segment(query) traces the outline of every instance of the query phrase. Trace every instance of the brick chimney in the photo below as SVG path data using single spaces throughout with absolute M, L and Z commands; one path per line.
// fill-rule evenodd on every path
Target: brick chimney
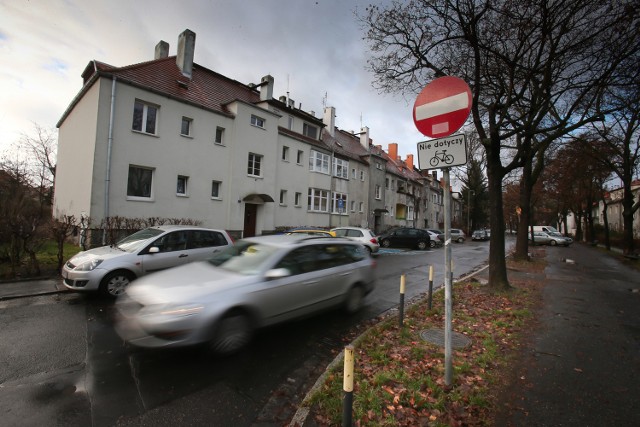
M 407 166 L 410 170 L 413 170 L 414 166 L 413 161 L 413 154 L 408 154 L 407 157 L 406 162 L 405 162 Z
M 396 160 L 398 159 L 398 144 L 396 143 L 389 143 L 388 148 L 388 154 L 391 159 L 395 161 Z
M 335 107 L 325 107 L 324 112 L 323 118 L 323 122 L 330 135 L 335 138 Z
M 192 77 L 194 55 L 196 34 L 192 31 L 187 29 L 179 35 L 176 62 L 183 75 L 191 79 Z
M 167 58 L 169 53 L 169 45 L 168 43 L 164 41 L 160 41 L 156 46 L 155 48 L 155 52 L 154 59 L 160 59 Z
M 274 79 L 271 75 L 267 75 L 262 77 L 260 87 L 260 101 L 270 101 L 273 97 Z

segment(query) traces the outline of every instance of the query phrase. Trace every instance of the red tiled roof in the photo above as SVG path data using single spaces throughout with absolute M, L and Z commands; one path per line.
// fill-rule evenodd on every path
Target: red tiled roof
M 192 79 L 187 78 L 183 75 L 177 65 L 175 56 L 168 57 L 122 67 L 117 67 L 97 61 L 89 63 L 82 75 L 86 83 L 63 115 L 58 124 L 59 127 L 66 117 L 86 91 L 94 82 L 97 76 L 106 77 L 115 76 L 118 80 L 198 106 L 216 112 L 228 115 L 227 104 L 236 100 L 252 103 L 260 102 L 259 92 L 255 89 L 210 70 L 193 63 Z
M 228 114 L 225 105 L 235 100 L 253 103 L 260 101 L 259 92 L 237 81 L 228 78 L 194 63 L 191 80 L 184 76 L 177 65 L 175 56 L 168 57 L 119 68 L 99 65 L 99 70 L 141 87 L 167 95 L 205 108 L 210 110 Z

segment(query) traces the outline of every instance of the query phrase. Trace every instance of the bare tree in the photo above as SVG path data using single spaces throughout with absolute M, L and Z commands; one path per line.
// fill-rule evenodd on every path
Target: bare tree
M 553 141 L 600 117 L 603 111 L 597 111 L 604 89 L 623 60 L 638 48 L 637 0 L 606 2 L 595 0 L 524 0 L 516 2 L 509 0 L 413 0 L 406 3 L 394 1 L 386 7 L 370 6 L 360 18 L 372 53 L 368 68 L 374 73 L 374 85 L 382 91 L 416 93 L 429 81 L 439 76 L 456 75 L 468 82 L 472 91 L 473 103 L 471 112 L 473 125 L 486 151 L 491 215 L 491 229 L 489 281 L 493 289 L 509 289 L 506 270 L 502 200 L 502 181 L 505 176 L 545 149 Z

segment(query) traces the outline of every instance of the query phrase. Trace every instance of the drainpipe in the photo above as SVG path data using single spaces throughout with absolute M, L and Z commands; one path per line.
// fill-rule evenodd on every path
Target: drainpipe
M 113 141 L 113 125 L 114 121 L 115 99 L 116 77 L 112 75 L 112 84 L 110 104 L 110 114 L 108 135 L 107 156 L 106 163 L 105 184 L 104 207 L 104 219 L 109 218 L 109 207 L 110 185 L 110 179 L 111 157 Z M 107 229 L 105 224 L 102 237 L 102 245 L 106 245 L 106 237 Z

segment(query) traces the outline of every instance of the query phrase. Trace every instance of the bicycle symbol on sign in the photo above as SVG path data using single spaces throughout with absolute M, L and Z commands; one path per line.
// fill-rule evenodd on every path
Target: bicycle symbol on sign
M 433 167 L 437 167 L 440 162 L 441 161 L 448 165 L 454 162 L 454 156 L 449 154 L 446 154 L 446 150 L 441 150 L 443 151 L 436 151 L 434 155 L 435 156 L 430 159 L 430 165 Z

